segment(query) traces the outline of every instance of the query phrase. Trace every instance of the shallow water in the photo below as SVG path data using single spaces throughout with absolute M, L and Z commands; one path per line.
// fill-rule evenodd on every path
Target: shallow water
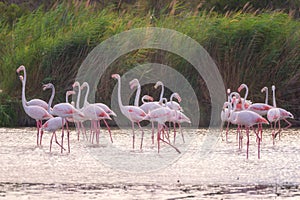
M 291 129 L 283 131 L 280 140 L 276 139 L 276 145 L 272 144 L 270 129 L 265 131 L 261 147 L 261 159 L 257 159 L 257 144 L 252 133 L 250 139 L 249 160 L 246 159 L 246 147 L 244 138 L 243 149 L 239 151 L 234 130 L 230 131 L 228 143 L 219 138 L 219 132 L 209 131 L 205 129 L 184 129 L 185 143 L 183 143 L 181 135 L 177 134 L 175 146 L 180 150 L 181 154 L 177 153 L 173 148 L 165 144 L 161 144 L 160 154 L 157 153 L 157 145 L 152 145 L 150 129 L 145 131 L 143 150 L 139 150 L 140 140 L 140 132 L 136 131 L 135 151 L 132 147 L 132 137 L 131 130 L 112 130 L 114 144 L 110 142 L 107 130 L 101 130 L 99 145 L 87 142 L 82 135 L 78 142 L 76 132 L 72 129 L 71 136 L 71 153 L 60 153 L 60 147 L 53 142 L 52 152 L 49 152 L 50 133 L 44 133 L 42 148 L 36 148 L 36 132 L 35 128 L 15 129 L 0 128 L 0 154 L 1 158 L 0 173 L 0 199 L 112 199 L 256 199 L 291 199 L 300 198 L 300 129 Z M 57 133 L 60 142 L 60 132 Z M 64 142 L 66 148 L 66 140 Z

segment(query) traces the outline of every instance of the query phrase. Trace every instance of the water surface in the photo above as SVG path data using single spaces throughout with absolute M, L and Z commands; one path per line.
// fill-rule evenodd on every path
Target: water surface
M 291 199 L 300 198 L 300 131 L 296 129 L 283 130 L 281 140 L 276 139 L 276 145 L 272 144 L 270 129 L 265 131 L 261 148 L 261 159 L 257 159 L 257 145 L 254 137 L 251 133 L 249 160 L 246 159 L 246 147 L 244 139 L 243 149 L 239 151 L 234 130 L 230 132 L 228 143 L 219 138 L 210 144 L 208 138 L 209 131 L 205 129 L 184 129 L 185 142 L 182 141 L 179 133 L 176 139 L 176 146 L 183 152 L 179 155 L 174 149 L 162 143 L 161 153 L 157 154 L 157 146 L 151 144 L 151 131 L 146 129 L 144 141 L 143 151 L 139 150 L 140 140 L 140 132 L 136 131 L 136 149 L 132 149 L 131 130 L 113 130 L 114 144 L 110 143 L 108 134 L 106 130 L 101 131 L 99 145 L 84 141 L 82 137 L 78 142 L 75 130 L 71 131 L 71 153 L 60 153 L 60 147 L 53 142 L 52 152 L 49 152 L 50 133 L 44 133 L 42 148 L 36 147 L 36 130 L 32 128 L 16 129 L 0 128 L 0 154 L 1 158 L 0 173 L 0 199 L 93 199 L 97 198 L 106 199 L 250 199 L 258 198 L 269 199 Z M 58 137 L 60 142 L 60 135 L 58 131 Z

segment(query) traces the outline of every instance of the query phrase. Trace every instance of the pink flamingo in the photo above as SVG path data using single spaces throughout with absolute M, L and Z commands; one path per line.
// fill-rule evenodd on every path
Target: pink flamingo
M 158 102 L 153 102 L 153 98 L 151 97 L 152 98 L 151 102 L 143 102 L 143 98 L 142 101 L 143 103 L 140 107 L 145 113 L 149 113 L 150 111 L 161 107 L 161 104 Z M 131 89 L 134 89 L 134 87 L 137 87 L 137 90 L 134 103 L 134 106 L 139 106 L 139 100 L 141 91 L 141 87 L 139 82 L 138 79 L 133 79 L 129 84 Z M 152 140 L 152 144 L 154 144 L 154 122 L 151 122 L 152 130 L 152 137 L 151 135 Z
M 178 93 L 173 93 L 170 98 L 170 101 L 166 102 L 166 106 L 173 110 L 183 111 L 182 107 L 179 105 L 180 104 L 174 101 L 173 100 L 174 97 L 177 98 L 178 102 L 181 102 L 181 98 Z
M 229 89 L 227 89 L 227 95 L 228 97 L 226 102 L 224 102 L 223 107 L 223 108 L 220 115 L 222 123 L 221 121 L 221 126 L 220 130 L 222 134 L 224 121 L 225 122 L 227 122 L 226 133 L 226 143 L 228 140 L 228 134 L 230 122 L 228 121 L 229 119 L 230 110 L 225 105 L 231 101 L 230 98 L 230 94 L 231 90 Z M 223 139 L 223 134 L 222 136 L 222 141 Z
M 241 98 L 240 99 L 240 94 L 236 92 L 232 92 L 231 94 L 230 92 L 229 99 L 230 99 L 229 102 L 225 102 L 223 108 L 224 110 L 227 106 L 229 111 L 228 124 L 234 124 L 238 126 L 237 129 L 237 138 L 239 142 L 239 149 L 243 148 L 242 147 L 242 140 L 243 136 L 242 133 L 242 128 L 238 123 L 237 125 L 234 121 L 237 115 L 240 111 L 236 111 L 238 102 L 239 102 Z M 232 106 L 233 103 L 233 108 Z
M 67 103 L 60 103 L 55 105 L 51 111 L 50 108 L 53 101 L 55 94 L 55 88 L 53 84 L 52 83 L 48 83 L 48 84 L 43 85 L 43 90 L 50 89 L 52 89 L 52 93 L 50 99 L 48 103 L 48 110 L 50 110 L 50 114 L 61 117 L 62 121 L 62 124 L 66 124 L 67 133 L 68 147 L 68 152 L 70 153 L 69 134 L 69 130 L 68 123 L 66 120 L 66 118 L 71 117 L 75 114 L 77 114 L 81 116 L 83 116 L 85 115 L 81 112 L 75 109 L 71 104 Z M 64 126 L 62 126 L 62 135 L 61 150 L 61 154 L 63 151 L 63 144 L 64 130 Z
M 277 108 L 275 94 L 275 87 L 273 84 L 272 88 L 273 94 L 273 108 L 268 111 L 267 116 L 268 119 L 271 124 L 271 128 L 272 126 L 272 122 L 274 122 L 274 127 L 272 131 L 273 145 L 275 144 L 275 139 L 278 133 L 280 139 L 280 134 L 282 130 L 280 126 L 280 120 L 283 120 L 287 122 L 288 124 L 284 129 L 289 128 L 291 125 L 292 124 L 288 121 L 287 120 L 287 118 L 292 118 L 293 120 L 294 116 L 292 114 L 284 109 L 280 108 Z M 276 123 L 278 123 L 278 130 L 276 133 Z
M 86 110 L 87 108 L 87 111 L 85 111 L 87 115 L 87 117 L 90 117 L 90 120 L 93 121 L 97 125 L 93 127 L 96 131 L 96 137 L 98 134 L 97 135 L 98 125 L 100 129 L 100 123 L 99 125 L 98 120 L 103 120 L 107 128 L 110 135 L 111 142 L 113 143 L 113 141 L 110 128 L 106 120 L 107 119 L 111 120 L 111 117 L 108 115 L 112 115 L 116 116 L 116 114 L 110 109 L 105 104 L 101 103 L 90 104 L 87 100 L 89 92 L 89 84 L 86 82 L 85 82 L 81 85 L 80 90 L 82 90 L 85 86 L 87 89 L 86 94 L 85 96 L 83 110 Z M 98 136 L 97 139 L 98 141 Z
M 132 124 L 133 142 L 133 150 L 134 148 L 135 135 L 134 130 L 134 123 L 137 123 L 142 133 L 140 149 L 142 149 L 142 147 L 144 132 L 142 128 L 141 129 L 140 121 L 144 120 L 144 119 L 146 116 L 146 114 L 140 107 L 136 106 L 124 106 L 121 99 L 121 78 L 119 74 L 112 74 L 111 78 L 117 79 L 118 83 L 118 103 L 121 111 L 123 115 L 124 115 L 130 120 Z
M 173 121 L 174 125 L 175 124 L 177 123 L 179 127 L 179 131 L 180 130 L 183 142 L 185 142 L 184 137 L 181 126 L 182 125 L 180 124 L 185 122 L 191 124 L 191 120 L 183 113 L 180 111 L 176 111 L 177 113 L 174 118 Z M 175 144 L 176 131 L 174 134 L 174 142 Z
M 77 127 L 77 138 L 79 142 L 80 134 L 80 129 L 82 132 L 84 136 L 85 134 L 85 136 L 87 140 L 86 130 L 84 126 L 83 122 L 87 120 L 88 119 L 84 116 L 85 117 L 81 117 L 77 115 L 75 117 L 74 115 L 74 119 Z M 80 101 L 81 93 L 80 84 L 77 80 L 76 82 L 74 82 L 72 86 L 73 88 L 74 91 L 75 87 L 79 88 L 78 89 L 77 97 L 76 102 L 76 109 L 79 110 L 80 110 Z
M 152 99 L 154 98 L 148 95 L 144 95 L 141 100 L 142 100 L 143 105 L 144 104 L 148 102 L 144 101 L 147 100 L 149 102 L 153 102 L 154 99 Z
M 52 132 L 52 136 L 50 142 L 50 153 L 51 151 L 53 137 L 55 137 L 55 142 L 62 148 L 63 148 L 61 144 L 60 145 L 57 139 L 56 132 L 56 131 L 61 128 L 65 124 L 62 124 L 62 120 L 63 121 L 61 117 L 53 117 L 55 118 L 51 118 L 45 122 L 42 126 L 42 130 L 50 132 Z
M 43 107 L 46 111 L 48 107 L 48 104 L 44 101 L 40 99 L 33 99 L 29 101 L 26 100 L 26 96 L 25 99 L 26 105 L 31 106 L 33 105 Z M 24 74 L 23 80 L 24 84 L 24 89 L 26 85 L 26 82 L 27 78 L 25 66 L 21 65 L 16 71 L 19 75 L 22 70 Z M 25 88 L 24 90 L 24 97 L 25 95 Z
M 22 85 L 22 105 L 26 114 L 32 118 L 36 120 L 37 132 L 37 146 L 41 145 L 42 141 L 42 135 L 43 131 L 41 129 L 42 124 L 42 120 L 46 120 L 52 118 L 53 116 L 47 112 L 47 110 L 42 107 L 35 105 L 30 105 L 32 106 L 27 105 L 25 95 L 25 82 L 23 78 L 23 76 L 19 76 L 20 81 L 21 79 Z M 40 129 L 41 131 L 41 137 L 40 134 Z M 40 136 L 40 140 L 39 142 L 39 138 Z
M 153 110 L 148 113 L 145 119 L 147 120 L 154 121 L 158 123 L 158 131 L 157 136 L 158 150 L 158 154 L 160 150 L 160 141 L 161 141 L 169 145 L 175 149 L 178 153 L 181 153 L 178 148 L 177 148 L 171 144 L 170 143 L 170 142 L 164 140 L 161 136 L 163 133 L 164 135 L 164 130 L 165 122 L 170 121 L 177 117 L 177 113 L 175 110 L 171 110 L 170 108 L 166 106 L 162 106 L 162 107 Z
M 251 101 L 247 100 L 248 94 L 248 87 L 247 85 L 243 83 L 243 84 L 240 85 L 238 89 L 238 93 L 239 92 L 243 89 L 245 88 L 246 92 L 245 93 L 244 98 L 241 98 L 237 105 L 237 111 L 248 109 L 248 108 L 252 103 Z M 244 101 L 244 105 L 243 103 Z
M 183 111 L 182 107 L 177 102 L 173 101 L 174 96 L 178 101 L 179 102 L 181 102 L 181 98 L 178 93 L 173 93 L 170 98 L 170 101 L 168 102 L 166 102 L 165 106 L 169 107 L 172 110 L 179 111 Z M 176 114 L 173 119 L 169 120 L 172 122 L 173 122 L 174 132 L 174 143 L 175 145 L 176 131 L 176 122 L 178 119 L 177 113 L 178 115 L 177 111 Z M 184 142 L 184 138 L 182 134 L 182 136 Z
M 267 120 L 258 114 L 252 111 L 244 110 L 237 113 L 235 118 L 233 121 L 233 122 L 242 126 L 245 126 L 246 130 L 247 140 L 247 158 L 248 160 L 249 144 L 249 129 L 255 125 L 260 123 L 269 124 Z M 257 137 L 258 137 L 258 157 L 260 160 L 260 141 L 258 133 L 255 132 Z
M 255 103 L 250 105 L 249 105 L 247 109 L 248 110 L 252 111 L 262 116 L 268 115 L 267 114 L 267 112 L 273 107 L 265 103 Z M 241 84 L 241 85 L 238 89 L 239 92 L 243 89 L 245 88 L 246 89 L 246 93 L 245 98 L 242 102 L 242 109 L 245 109 L 245 100 L 248 94 L 248 88 L 246 84 Z M 260 133 L 260 139 L 262 139 L 262 124 L 258 124 L 258 130 Z M 262 90 L 262 91 L 266 91 L 266 96 L 267 94 L 267 90 L 265 86 Z M 267 101 L 267 95 L 266 97 L 266 103 Z

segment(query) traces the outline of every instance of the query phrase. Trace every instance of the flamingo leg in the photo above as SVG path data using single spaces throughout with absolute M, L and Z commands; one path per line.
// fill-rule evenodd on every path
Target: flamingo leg
M 111 143 L 113 143 L 113 141 L 110 127 L 109 126 L 105 119 L 103 119 L 104 122 L 107 128 L 110 135 Z
M 61 141 L 62 139 L 61 144 L 61 153 L 63 153 L 63 144 L 64 130 L 64 118 L 62 118 L 62 132 Z
M 80 136 L 80 124 L 77 120 L 75 123 L 77 131 L 77 135 L 78 133 L 77 138 L 79 142 Z
M 93 131 L 94 127 L 94 122 L 95 121 L 91 120 L 91 124 L 90 131 L 91 129 L 90 140 L 93 145 L 94 133 L 94 129 Z
M 141 139 L 140 149 L 142 150 L 143 142 L 144 132 L 139 122 L 136 123 L 138 124 L 140 131 L 141 129 L 142 134 Z
M 153 121 L 151 122 L 152 128 L 152 137 L 151 135 L 152 141 L 152 146 L 154 143 L 154 122 Z
M 62 150 L 67 150 L 63 147 L 62 146 L 58 141 L 57 138 L 55 131 L 54 130 L 54 135 L 56 144 L 57 144 L 62 148 L 64 149 Z
M 51 138 L 50 143 L 50 151 L 51 153 L 52 144 L 53 136 L 55 135 L 55 131 L 54 131 Z
M 135 137 L 134 126 L 134 122 L 132 120 L 132 129 L 133 137 L 132 135 L 133 143 L 132 145 L 133 147 L 134 150 Z
M 275 136 L 276 124 L 276 120 L 274 123 L 274 127 L 272 131 L 273 145 L 275 145 Z
M 41 120 L 39 121 L 40 129 L 39 127 L 40 131 L 40 146 L 42 146 L 42 138 L 43 134 L 42 125 L 42 121 Z
M 39 146 L 39 120 L 36 120 L 37 134 L 37 146 Z
M 249 148 L 249 127 L 246 127 L 247 143 L 247 158 L 248 160 Z
M 81 125 L 82 132 L 85 136 L 85 137 L 88 142 L 88 136 L 87 138 L 86 130 L 83 124 L 83 122 L 80 122 L 80 127 Z
M 287 129 L 292 126 L 292 123 L 287 120 L 288 119 L 283 119 L 287 124 L 288 122 L 288 126 L 287 126 L 282 129 Z
M 66 121 L 66 125 L 67 133 L 68 147 L 68 153 L 70 153 L 70 146 L 69 135 L 70 135 L 67 119 Z
M 174 132 L 174 139 L 173 144 L 175 144 L 176 136 L 176 124 L 177 123 L 173 122 Z
M 160 128 L 161 130 L 161 126 L 158 122 L 158 127 L 157 138 L 158 150 L 158 154 L 160 150 L 160 139 L 161 141 L 160 136 L 160 130 L 161 132 Z
M 280 121 L 278 121 L 278 131 L 275 133 L 274 138 L 278 137 L 276 136 L 279 135 L 279 141 L 280 139 L 280 134 L 282 130 L 281 128 Z
M 97 125 L 96 131 L 97 131 L 96 137 L 97 141 L 97 144 L 99 144 L 100 130 L 101 126 L 100 125 L 100 120 L 97 120 L 96 126 Z

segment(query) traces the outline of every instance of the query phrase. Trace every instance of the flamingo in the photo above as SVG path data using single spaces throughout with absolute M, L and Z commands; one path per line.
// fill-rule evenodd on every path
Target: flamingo
M 50 142 L 50 153 L 51 151 L 53 137 L 55 137 L 55 142 L 62 148 L 63 148 L 61 144 L 60 145 L 57 139 L 56 132 L 56 131 L 64 126 L 64 124 L 62 124 L 62 120 L 63 121 L 61 117 L 53 117 L 55 118 L 51 118 L 45 122 L 42 126 L 42 130 L 50 132 L 52 132 L 52 136 Z
M 177 98 L 178 101 L 181 102 L 181 98 L 178 93 L 173 93 L 170 98 L 170 101 L 166 102 L 166 106 L 173 110 L 183 111 L 182 107 L 176 102 L 174 101 L 173 100 L 174 97 Z
M 144 95 L 141 100 L 142 100 L 142 102 L 143 104 L 148 103 L 144 100 L 148 100 L 149 102 L 153 102 L 154 99 L 152 99 L 154 98 L 148 95 Z
M 87 89 L 86 94 L 85 96 L 83 109 L 87 111 L 84 112 L 88 112 L 87 115 L 88 116 L 89 116 L 91 121 L 95 120 L 94 123 L 99 120 L 103 120 L 107 128 L 110 135 L 111 142 L 113 143 L 113 141 L 110 128 L 106 121 L 106 119 L 112 120 L 111 119 L 110 115 L 116 116 L 116 114 L 110 109 L 105 104 L 101 103 L 90 104 L 87 100 L 87 99 L 89 92 L 89 84 L 86 82 L 85 82 L 81 85 L 80 90 L 82 90 L 85 86 Z M 96 133 L 97 131 L 97 127 L 95 127 Z M 94 109 L 94 110 L 92 109 L 93 107 Z M 100 125 L 99 126 L 100 128 Z
M 280 124 L 280 120 L 283 120 L 287 122 L 288 124 L 284 129 L 289 128 L 291 125 L 292 124 L 288 121 L 287 120 L 287 118 L 292 118 L 293 120 L 294 116 L 292 114 L 284 109 L 280 108 L 277 108 L 275 94 L 275 87 L 273 84 L 272 88 L 273 94 L 273 108 L 268 111 L 267 116 L 268 119 L 271 124 L 271 128 L 272 126 L 272 122 L 274 122 L 274 127 L 272 131 L 273 145 L 275 144 L 275 139 L 278 133 L 280 138 L 281 129 Z M 276 123 L 278 123 L 278 130 L 275 134 L 276 127 Z
M 225 102 L 223 108 L 224 110 L 227 106 L 229 111 L 228 124 L 234 124 L 238 126 L 237 129 L 237 138 L 239 141 L 239 149 L 243 148 L 242 147 L 242 137 L 243 139 L 242 133 L 242 129 L 241 125 L 235 123 L 234 120 L 239 112 L 241 112 L 236 110 L 237 109 L 237 105 L 241 98 L 240 99 L 240 94 L 236 92 L 231 92 L 229 96 L 230 101 L 229 102 Z M 233 108 L 232 106 L 233 103 Z
M 85 121 L 85 117 L 83 117 L 76 113 L 73 113 L 75 114 L 71 117 L 66 118 L 68 122 L 72 122 L 75 123 L 77 131 L 77 139 L 79 142 L 80 133 L 80 129 L 82 129 L 83 134 L 86 136 L 85 128 L 83 124 L 83 121 Z M 66 94 L 66 103 L 69 103 L 68 98 L 71 95 L 73 95 L 77 93 L 73 90 L 70 91 L 67 91 Z M 72 100 L 71 104 L 75 109 L 79 110 L 76 105 L 76 109 L 75 106 L 75 105 L 73 101 Z M 80 92 L 79 90 L 79 94 L 80 96 Z M 77 98 L 79 97 L 78 95 Z
M 254 112 L 262 116 L 263 116 L 267 115 L 268 111 L 273 107 L 267 104 L 267 95 L 266 97 L 266 103 L 255 103 L 248 106 L 247 110 L 253 111 Z M 238 89 L 239 92 L 243 89 L 245 88 L 246 89 L 246 93 L 248 96 L 248 88 L 246 84 L 241 84 L 241 85 Z M 262 140 L 262 124 L 258 124 L 258 130 L 260 133 L 260 137 Z M 242 108 L 245 109 L 245 102 L 246 96 L 245 94 L 245 98 L 242 102 Z M 267 90 L 265 86 L 261 91 L 266 91 L 266 96 L 267 94 Z
M 220 115 L 222 123 L 221 121 L 221 127 L 220 129 L 222 133 L 222 131 L 224 122 L 227 122 L 226 133 L 226 143 L 228 140 L 228 134 L 230 122 L 228 121 L 229 117 L 230 111 L 225 105 L 227 105 L 227 102 L 230 102 L 230 94 L 231 90 L 229 89 L 227 89 L 227 95 L 228 97 L 226 102 L 224 102 L 223 107 L 223 108 Z M 223 139 L 223 134 L 222 136 L 222 141 Z
M 169 107 L 172 110 L 179 111 L 183 111 L 182 107 L 176 102 L 173 101 L 174 96 L 178 101 L 179 102 L 181 102 L 181 98 L 178 93 L 173 93 L 170 98 L 170 101 L 168 102 L 166 102 L 165 106 Z M 176 114 L 173 119 L 170 120 L 173 122 L 174 132 L 174 143 L 175 145 L 176 131 L 176 122 L 174 122 L 178 120 L 177 111 Z M 184 140 L 184 138 L 182 133 L 183 142 Z
M 37 146 L 41 145 L 42 141 L 42 135 L 43 131 L 41 129 L 42 124 L 42 120 L 46 120 L 52 118 L 53 116 L 47 112 L 47 110 L 42 107 L 35 105 L 29 105 L 26 103 L 25 92 L 25 81 L 22 75 L 20 75 L 19 78 L 21 80 L 22 84 L 22 105 L 24 110 L 27 115 L 36 120 L 37 132 Z M 40 129 L 41 131 L 41 137 L 40 134 Z M 40 136 L 40 140 L 39 142 L 39 138 Z
M 33 99 L 29 101 L 26 100 L 25 93 L 25 88 L 24 90 L 24 94 L 26 105 L 31 106 L 33 105 L 43 107 L 46 111 L 48 107 L 48 104 L 44 101 L 40 99 Z M 26 74 L 26 70 L 25 66 L 21 65 L 16 71 L 19 75 L 22 70 L 24 74 L 23 80 L 24 78 L 24 89 L 26 85 L 27 76 Z
M 154 109 L 162 107 L 160 106 L 162 105 L 158 102 L 153 102 L 153 98 L 148 96 L 147 98 L 151 100 L 151 102 L 143 102 L 143 98 L 142 100 L 143 104 L 139 107 L 146 113 L 150 113 L 148 112 Z M 139 100 L 141 91 L 141 87 L 139 82 L 138 79 L 133 79 L 129 84 L 131 89 L 134 89 L 132 88 L 137 87 L 137 90 L 134 103 L 134 106 L 139 106 Z M 152 130 L 152 134 L 151 136 L 152 140 L 152 144 L 154 144 L 154 122 L 151 122 Z M 144 96 L 143 97 L 144 99 Z
M 53 84 L 51 83 L 50 83 L 43 85 L 43 87 L 44 92 L 47 89 L 52 89 L 52 93 L 50 99 L 48 103 L 48 110 L 50 110 L 50 114 L 61 117 L 62 123 L 62 124 L 66 124 L 67 133 L 68 147 L 68 152 L 70 153 L 69 134 L 69 130 L 68 123 L 66 120 L 66 118 L 71 117 L 75 114 L 77 114 L 81 116 L 83 116 L 85 115 L 81 112 L 75 109 L 71 104 L 67 103 L 60 103 L 55 105 L 51 111 L 50 108 L 53 101 L 55 94 L 55 88 Z M 62 135 L 61 150 L 61 154 L 63 151 L 63 144 L 64 130 L 64 126 L 62 126 Z
M 179 131 L 180 130 L 183 142 L 185 142 L 184 137 L 181 126 L 181 123 L 187 122 L 187 123 L 191 124 L 191 120 L 183 113 L 180 111 L 176 111 L 177 113 L 174 118 L 173 121 L 174 125 L 175 124 L 177 123 L 179 127 Z M 174 142 L 175 144 L 175 139 L 176 135 L 174 132 Z
M 84 116 L 85 117 L 81 117 L 77 115 L 75 116 L 74 117 L 75 123 L 76 123 L 78 128 L 77 129 L 78 136 L 77 138 L 79 142 L 80 134 L 80 128 L 82 132 L 86 137 L 87 140 L 86 130 L 84 126 L 83 122 L 87 120 L 88 119 Z M 77 80 L 76 82 L 74 82 L 72 86 L 73 87 L 73 91 L 74 90 L 76 86 L 78 88 L 78 92 L 76 102 L 76 109 L 79 110 L 80 110 L 80 101 L 81 93 L 80 84 Z
M 260 123 L 269 124 L 267 120 L 258 114 L 252 111 L 247 110 L 243 110 L 237 113 L 235 119 L 231 122 L 238 124 L 242 126 L 245 126 L 246 130 L 247 140 L 247 158 L 248 160 L 249 144 L 249 129 L 255 125 Z M 260 160 L 260 141 L 258 133 L 255 132 L 257 137 L 258 137 L 258 157 Z
M 241 99 L 237 105 L 237 111 L 244 110 L 248 108 L 252 103 L 251 101 L 247 100 L 248 94 L 248 87 L 247 85 L 243 83 L 243 84 L 240 85 L 238 89 L 238 93 L 239 92 L 243 89 L 245 88 L 246 91 L 245 94 L 244 98 L 241 98 Z M 244 105 L 243 103 L 244 101 Z
M 160 141 L 161 141 L 169 145 L 175 149 L 178 153 L 181 153 L 178 148 L 166 141 L 162 138 L 161 139 L 161 134 L 164 133 L 164 127 L 165 122 L 170 121 L 177 117 L 177 113 L 176 110 L 172 110 L 168 107 L 167 106 L 163 106 L 159 108 L 153 110 L 148 113 L 145 119 L 148 120 L 159 123 L 158 124 L 157 142 L 158 144 L 158 154 L 160 150 Z
M 133 106 L 127 105 L 129 106 L 124 106 L 121 99 L 121 78 L 119 74 L 112 74 L 111 78 L 117 79 L 118 83 L 118 103 L 121 111 L 123 115 L 124 115 L 130 120 L 132 124 L 133 142 L 133 150 L 134 148 L 135 135 L 134 130 L 134 123 L 137 123 L 142 133 L 140 148 L 141 150 L 143 141 L 144 132 L 141 127 L 140 122 L 141 121 L 146 117 L 146 113 L 139 107 L 137 106 Z

